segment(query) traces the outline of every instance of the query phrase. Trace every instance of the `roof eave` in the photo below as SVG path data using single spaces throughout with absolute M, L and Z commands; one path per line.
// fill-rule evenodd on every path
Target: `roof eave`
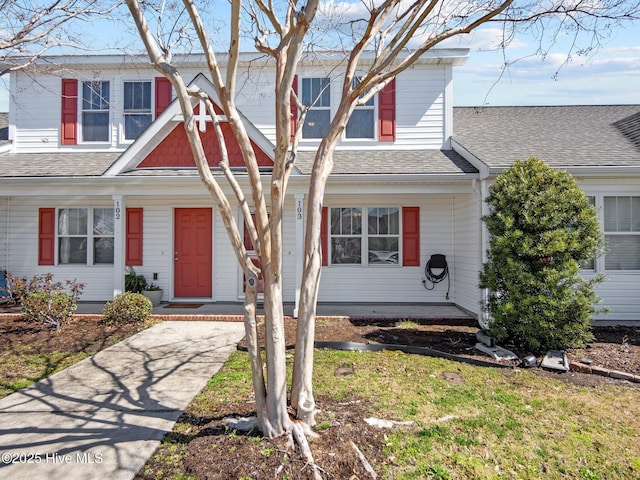
M 636 176 L 640 177 L 640 165 L 636 166 L 626 165 L 628 166 L 582 166 L 560 165 L 552 165 L 551 167 L 558 170 L 566 171 L 572 175 L 585 178 L 590 177 L 607 177 Z M 511 166 L 504 165 L 506 166 L 494 166 L 488 168 L 488 176 L 498 176 Z

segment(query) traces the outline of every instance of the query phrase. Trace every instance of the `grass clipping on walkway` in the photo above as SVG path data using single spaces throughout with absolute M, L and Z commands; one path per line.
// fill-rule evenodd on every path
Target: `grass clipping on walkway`
M 527 370 L 483 368 L 444 360 L 397 353 L 343 352 L 317 350 L 315 362 L 315 393 L 318 399 L 318 431 L 321 437 L 363 422 L 365 416 L 414 423 L 381 432 L 378 446 L 374 438 L 361 438 L 354 441 L 371 463 L 379 478 L 400 479 L 465 479 L 472 478 L 505 479 L 557 478 L 594 479 L 603 478 L 640 479 L 640 406 L 638 389 L 612 386 L 593 388 L 580 387 Z M 237 351 L 192 404 L 137 478 L 201 478 L 204 470 L 208 478 L 304 478 L 304 465 L 292 467 L 292 457 L 276 445 L 257 436 L 237 438 L 238 443 L 215 450 L 215 443 L 203 448 L 207 439 L 235 435 L 212 428 L 222 416 L 234 412 L 248 415 L 252 410 L 251 381 L 246 354 Z M 246 463 L 254 462 L 254 468 L 231 470 L 225 462 L 242 444 L 253 444 L 257 456 L 243 453 Z M 328 448 L 312 440 L 311 448 L 320 467 L 324 466 L 321 459 L 333 458 L 338 464 L 342 450 L 319 456 L 313 448 Z M 268 461 L 275 454 L 287 468 L 272 468 Z M 344 376 L 335 373 L 346 370 L 354 373 Z M 348 415 L 347 423 L 338 414 Z M 214 472 L 224 472 L 222 477 L 216 477 Z M 345 412 L 335 409 L 342 404 Z

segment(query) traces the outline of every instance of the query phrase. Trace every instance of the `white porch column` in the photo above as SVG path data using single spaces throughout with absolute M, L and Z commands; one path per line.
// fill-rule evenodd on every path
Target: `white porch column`
M 295 212 L 296 226 L 295 230 L 296 234 L 295 247 L 296 271 L 296 282 L 295 303 L 293 315 L 296 319 L 298 316 L 299 303 L 300 297 L 301 283 L 303 274 L 304 260 L 304 204 L 305 194 L 295 194 Z
M 114 248 L 113 283 L 113 297 L 125 291 L 124 279 L 125 271 L 125 252 L 126 218 L 126 209 L 125 198 L 121 195 L 113 195 L 114 207 Z

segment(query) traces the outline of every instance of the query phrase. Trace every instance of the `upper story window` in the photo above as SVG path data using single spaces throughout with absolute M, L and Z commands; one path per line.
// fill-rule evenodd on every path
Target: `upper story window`
M 152 90 L 150 81 L 133 81 L 129 82 L 124 82 L 124 90 L 123 94 L 124 100 L 124 136 L 125 140 L 133 140 L 137 138 L 152 121 L 151 100 L 151 94 Z
M 375 119 L 375 106 L 374 97 L 372 97 L 363 105 L 359 105 L 355 107 L 349 120 L 346 126 L 345 135 L 347 139 L 373 139 L 375 136 L 375 129 L 374 125 Z M 352 84 L 353 88 L 355 88 L 359 85 L 360 81 L 359 77 L 354 77 Z M 362 98 L 363 94 L 359 97 Z
M 607 247 L 605 258 L 605 270 L 640 270 L 640 196 L 604 196 L 604 230 Z
M 331 101 L 330 78 L 302 78 L 302 103 L 310 108 L 306 115 L 305 122 L 302 129 L 302 135 L 304 139 L 319 139 L 323 137 L 329 126 L 331 115 Z
M 83 83 L 82 94 L 82 140 L 86 142 L 109 142 L 110 117 L 109 115 L 110 95 L 110 85 L 108 81 L 88 81 Z

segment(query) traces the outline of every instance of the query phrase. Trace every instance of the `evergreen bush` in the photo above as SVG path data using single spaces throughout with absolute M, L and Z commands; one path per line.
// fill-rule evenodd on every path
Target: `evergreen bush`
M 490 214 L 484 218 L 490 237 L 488 259 L 480 276 L 480 286 L 489 290 L 485 307 L 491 317 L 488 333 L 499 342 L 504 342 L 532 352 L 582 346 L 592 338 L 591 329 L 592 315 L 598 311 L 594 286 L 604 278 L 598 274 L 588 279 L 580 275 L 580 266 L 592 261 L 602 248 L 603 238 L 595 211 L 570 174 L 549 167 L 539 159 L 531 158 L 525 161 L 516 161 L 513 167 L 502 173 L 491 188 L 487 201 L 490 207 Z
M 133 322 L 143 322 L 152 314 L 152 303 L 148 298 L 141 294 L 130 292 L 126 292 L 118 295 L 111 301 L 106 303 L 103 309 L 104 320 L 108 324 L 117 324 Z

